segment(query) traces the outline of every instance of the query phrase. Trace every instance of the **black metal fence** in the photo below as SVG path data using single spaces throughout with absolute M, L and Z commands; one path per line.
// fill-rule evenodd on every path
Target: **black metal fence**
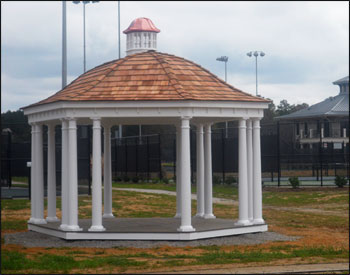
M 319 127 L 314 131 L 309 130 L 309 135 L 301 133 L 295 123 L 283 123 L 279 122 L 261 126 L 262 175 L 265 185 L 275 185 L 280 186 L 286 184 L 289 177 L 296 176 L 303 181 L 303 185 L 322 185 L 334 184 L 334 179 L 336 175 L 350 178 L 349 160 L 349 120 L 346 122 L 333 122 L 337 125 L 331 124 L 326 132 Z M 176 173 L 176 150 L 175 133 L 117 138 L 112 138 L 112 170 L 114 180 L 130 180 L 134 178 L 144 180 L 149 180 L 153 178 L 173 178 Z M 236 124 L 232 123 L 228 129 L 213 127 L 212 132 L 212 162 L 214 183 L 225 182 L 229 178 L 238 178 L 238 129 Z M 14 178 L 29 177 L 30 170 L 27 165 L 31 158 L 31 146 L 30 141 L 13 141 L 14 134 L 7 130 L 2 132 L 1 139 L 1 185 L 10 187 Z M 78 131 L 78 167 L 79 193 L 91 194 L 92 131 L 90 126 L 79 126 Z M 61 133 L 60 126 L 56 127 L 56 147 L 57 185 L 60 190 L 61 164 Z M 191 129 L 191 181 L 195 182 L 196 162 L 196 136 L 195 129 Z M 46 183 L 47 163 L 47 142 L 44 134 L 44 174 Z M 338 129 L 339 124 L 346 128 Z

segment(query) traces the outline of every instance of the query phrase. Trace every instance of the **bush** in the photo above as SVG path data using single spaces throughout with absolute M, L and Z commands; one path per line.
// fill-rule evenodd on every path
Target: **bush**
M 341 176 L 337 175 L 335 179 L 335 183 L 339 188 L 343 188 L 347 183 L 347 179 L 343 176 Z
M 136 176 L 132 178 L 132 182 L 134 183 L 138 183 L 139 181 L 139 177 Z
M 153 178 L 152 181 L 153 184 L 159 183 L 160 181 L 160 179 L 158 178 Z
M 234 177 L 230 176 L 225 179 L 225 184 L 230 185 L 236 183 L 237 183 L 237 179 Z
M 130 179 L 126 174 L 123 178 L 124 183 L 125 182 L 129 182 L 130 180 Z
M 122 178 L 118 176 L 117 178 L 116 176 L 116 182 L 121 182 L 122 180 Z
M 300 184 L 300 182 L 298 178 L 299 177 L 291 177 L 290 176 L 289 181 L 293 188 L 298 188 Z
M 165 183 L 163 184 L 169 184 L 169 179 L 168 178 L 164 178 L 162 181 Z
M 213 176 L 213 184 L 215 185 L 219 185 L 221 182 L 221 177 L 217 176 Z

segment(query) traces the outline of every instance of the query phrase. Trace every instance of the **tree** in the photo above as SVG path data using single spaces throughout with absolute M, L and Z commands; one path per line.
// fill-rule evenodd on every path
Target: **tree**
M 29 124 L 28 125 L 28 120 L 26 116 L 24 116 L 24 114 L 22 110 L 18 110 L 16 111 L 7 111 L 6 113 L 2 113 L 1 116 L 1 130 L 8 128 L 12 130 L 11 131 L 13 136 L 13 141 L 30 141 L 31 137 L 31 128 Z
M 300 110 L 306 108 L 310 106 L 306 103 L 304 103 L 296 105 L 291 105 L 286 101 L 288 100 L 281 100 L 279 105 L 277 106 L 276 113 L 277 116 L 281 116 L 289 114 Z

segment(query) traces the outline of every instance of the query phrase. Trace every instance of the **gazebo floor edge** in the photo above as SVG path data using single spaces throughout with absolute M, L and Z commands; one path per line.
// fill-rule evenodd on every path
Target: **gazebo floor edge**
M 267 224 L 252 225 L 246 226 L 241 226 L 235 225 L 235 220 L 217 219 L 210 219 L 192 218 L 192 226 L 197 230 L 192 232 L 178 232 L 177 229 L 180 224 L 180 219 L 172 218 L 114 218 L 110 219 L 103 219 L 103 224 L 106 230 L 97 232 L 87 231 L 91 224 L 91 220 L 79 220 L 79 224 L 82 228 L 82 231 L 64 231 L 59 229 L 60 222 L 51 222 L 47 224 L 32 224 L 28 223 L 28 230 L 37 232 L 56 237 L 68 240 L 175 240 L 194 240 L 228 236 L 252 233 L 264 232 L 268 230 Z

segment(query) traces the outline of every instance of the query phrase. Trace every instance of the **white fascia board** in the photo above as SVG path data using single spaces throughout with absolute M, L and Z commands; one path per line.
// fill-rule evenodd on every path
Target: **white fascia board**
M 40 122 L 54 120 L 67 117 L 86 118 L 94 117 L 125 118 L 140 118 L 181 117 L 185 116 L 201 118 L 209 118 L 213 117 L 218 118 L 229 119 L 241 117 L 252 117 L 263 118 L 263 109 L 267 108 L 268 103 L 252 102 L 236 102 L 206 101 L 192 101 L 172 102 L 150 101 L 124 102 L 96 102 L 58 102 L 31 107 L 24 110 L 24 114 L 29 116 L 29 122 Z

